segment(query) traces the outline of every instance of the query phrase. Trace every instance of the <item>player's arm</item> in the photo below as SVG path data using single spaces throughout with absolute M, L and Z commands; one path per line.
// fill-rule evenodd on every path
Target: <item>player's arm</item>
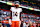
M 21 14 L 22 12 L 22 7 L 21 9 Z M 22 18 L 21 16 L 20 19 Z
M 15 8 L 13 7 L 10 8 L 11 12 L 11 15 L 9 16 L 11 16 L 9 20 L 9 24 L 11 25 L 13 23 L 11 21 L 12 17 L 11 19 L 12 15 L 12 10 Z
M 22 17 L 21 18 L 22 9 L 21 7 L 21 9 L 20 12 L 21 10 L 20 17 L 20 21 Z

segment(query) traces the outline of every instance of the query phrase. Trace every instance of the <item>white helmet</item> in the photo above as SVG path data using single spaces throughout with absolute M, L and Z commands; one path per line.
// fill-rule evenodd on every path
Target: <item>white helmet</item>
M 18 4 L 19 6 L 19 1 L 15 1 L 15 5 Z

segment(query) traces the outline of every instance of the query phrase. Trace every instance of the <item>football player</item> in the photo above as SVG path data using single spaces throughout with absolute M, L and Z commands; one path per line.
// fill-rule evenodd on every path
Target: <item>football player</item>
M 15 3 L 15 7 L 11 7 L 11 9 L 10 9 L 12 12 L 12 23 L 10 19 L 9 23 L 11 24 L 11 27 L 19 27 L 20 23 L 20 12 L 22 12 L 22 10 L 23 9 L 19 8 L 19 3 Z

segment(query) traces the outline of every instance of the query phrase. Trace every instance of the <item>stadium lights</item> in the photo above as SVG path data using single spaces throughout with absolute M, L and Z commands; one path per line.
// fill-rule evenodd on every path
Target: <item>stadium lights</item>
M 27 7 L 19 5 L 19 7 L 25 8 L 30 10 L 39 11 L 40 11 L 39 9 L 35 9 L 31 7 Z M 8 5 L 14 6 L 14 3 L 4 1 L 0 1 L 0 2 L 4 3 Z

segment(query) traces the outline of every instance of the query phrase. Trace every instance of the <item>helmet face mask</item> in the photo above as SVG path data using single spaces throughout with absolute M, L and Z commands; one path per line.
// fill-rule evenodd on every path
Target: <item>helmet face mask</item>
M 19 6 L 20 5 L 16 3 L 15 6 L 16 7 L 18 8 Z
M 14 6 L 18 8 L 19 6 L 20 5 L 16 5 Z

